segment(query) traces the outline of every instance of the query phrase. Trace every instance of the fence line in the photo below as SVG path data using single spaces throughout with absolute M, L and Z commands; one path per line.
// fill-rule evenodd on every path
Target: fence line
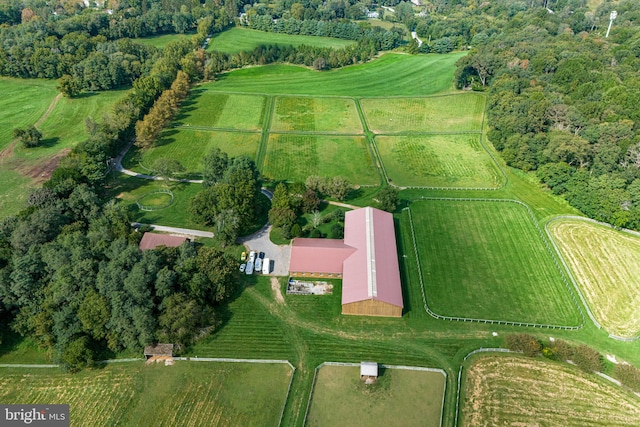
M 427 197 L 421 197 L 419 200 L 463 201 L 477 201 L 492 202 L 515 203 L 524 207 L 527 211 L 531 219 L 554 263 L 581 317 L 581 321 L 579 325 L 575 326 L 570 326 L 525 322 L 484 319 L 440 315 L 432 311 L 428 305 L 425 290 L 424 282 L 422 278 L 422 274 L 420 258 L 417 247 L 417 241 L 414 228 L 410 207 L 403 208 L 409 213 L 409 220 L 412 236 L 414 249 L 425 311 L 431 316 L 439 320 L 445 320 L 465 322 L 512 326 L 567 330 L 580 330 L 584 325 L 585 319 L 584 314 L 568 281 L 566 272 L 558 262 L 558 253 L 553 250 L 537 222 L 534 215 L 529 206 L 522 202 L 510 199 L 472 198 Z

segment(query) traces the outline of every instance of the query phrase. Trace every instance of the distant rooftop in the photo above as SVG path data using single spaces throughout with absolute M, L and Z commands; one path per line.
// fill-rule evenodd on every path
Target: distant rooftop
M 154 249 L 159 246 L 173 247 L 177 247 L 181 245 L 188 240 L 186 237 L 148 232 L 145 232 L 141 241 L 138 247 L 142 250 Z

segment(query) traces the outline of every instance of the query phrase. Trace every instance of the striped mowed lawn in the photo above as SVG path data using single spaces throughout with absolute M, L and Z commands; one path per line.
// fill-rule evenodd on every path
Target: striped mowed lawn
M 419 98 L 365 98 L 360 101 L 363 110 L 369 127 L 374 133 L 398 133 L 410 131 L 417 132 L 481 132 L 485 106 L 485 95 L 474 93 L 462 93 L 460 94 Z
M 431 187 L 446 187 L 467 188 L 471 187 L 496 188 L 500 186 L 504 180 L 498 166 L 480 142 L 481 135 L 414 135 L 412 136 L 376 136 L 375 141 L 381 159 L 388 177 L 393 184 L 400 186 Z
M 172 366 L 157 364 L 145 366 L 144 361 L 108 365 L 98 370 L 85 370 L 76 374 L 63 373 L 58 369 L 3 369 L 3 374 L 0 378 L 0 399 L 4 403 L 62 403 L 70 405 L 70 426 L 105 426 L 110 425 L 137 426 L 162 425 L 253 426 L 278 425 L 292 372 L 287 364 L 268 364 L 193 362 L 178 361 Z
M 263 175 L 270 179 L 304 182 L 309 175 L 317 175 L 323 177 L 330 177 L 340 176 L 345 178 L 353 184 L 364 185 L 375 185 L 379 183 L 379 177 L 365 137 L 354 136 L 271 134 L 267 144 L 267 150 L 262 171 Z
M 523 205 L 508 201 L 503 202 L 474 200 L 468 201 L 450 199 L 446 200 L 426 200 L 412 203 L 410 208 L 412 216 L 428 306 L 437 314 L 458 317 L 570 326 L 580 325 L 581 320 L 579 310 L 563 277 L 565 273 L 559 269 L 539 230 Z
M 623 337 L 631 337 L 640 334 L 640 237 L 635 235 L 579 219 L 559 219 L 551 222 L 548 227 L 563 256 L 573 273 L 574 277 L 592 312 L 598 321 L 609 333 Z
M 262 128 L 266 102 L 266 97 L 257 95 L 249 95 L 234 93 L 221 93 L 200 89 L 196 89 L 191 92 L 190 96 L 181 106 L 180 114 L 174 123 L 179 125 L 242 130 L 258 130 Z
M 321 132 L 363 134 L 363 128 L 354 101 L 348 98 L 314 97 L 276 97 L 274 112 L 270 129 L 275 132 L 282 131 L 310 131 Z

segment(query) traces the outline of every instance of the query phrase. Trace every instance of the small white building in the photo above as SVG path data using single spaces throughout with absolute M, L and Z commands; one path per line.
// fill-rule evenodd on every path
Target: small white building
M 361 380 L 367 384 L 371 384 L 375 383 L 378 377 L 378 364 L 375 362 L 361 362 L 360 376 Z

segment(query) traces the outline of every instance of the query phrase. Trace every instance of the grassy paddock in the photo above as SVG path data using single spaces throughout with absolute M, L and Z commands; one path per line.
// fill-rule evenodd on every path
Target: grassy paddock
M 563 273 L 556 266 L 552 255 L 524 206 L 511 202 L 451 200 L 428 200 L 411 203 L 411 210 L 427 301 L 431 310 L 438 314 L 448 316 L 571 326 L 580 324 L 580 315 L 563 278 Z
M 445 378 L 443 374 L 439 372 L 392 369 L 383 369 L 376 385 L 366 385 L 359 379 L 360 367 L 324 366 L 318 370 L 306 426 L 359 426 L 382 425 L 423 426 L 440 426 Z
M 211 41 L 207 49 L 209 52 L 214 50 L 227 53 L 235 53 L 243 51 L 250 51 L 261 45 L 279 45 L 294 46 L 305 45 L 319 47 L 325 47 L 340 48 L 356 43 L 352 41 L 327 37 L 320 37 L 300 35 L 291 35 L 276 33 L 265 32 L 246 28 L 234 27 L 215 36 Z
M 550 223 L 548 229 L 558 245 L 593 313 L 596 318 L 608 332 L 618 336 L 631 337 L 640 333 L 640 263 L 640 237 L 582 220 L 574 219 L 559 219 Z
M 131 40 L 137 43 L 145 44 L 154 46 L 158 48 L 164 48 L 168 43 L 183 40 L 188 39 L 192 37 L 197 33 L 194 32 L 183 34 L 165 34 L 153 36 L 142 38 L 136 38 Z
M 424 98 L 361 99 L 361 104 L 371 131 L 378 133 L 394 133 L 410 131 L 429 132 L 460 132 L 481 131 L 485 105 L 485 96 L 475 93 L 464 93 L 454 95 Z
M 223 128 L 243 130 L 258 130 L 262 128 L 266 102 L 266 97 L 262 96 L 237 94 L 233 93 L 219 93 L 195 88 L 191 93 L 190 97 L 181 106 L 180 114 L 176 120 L 176 124 L 188 126 L 201 126 L 215 128 Z
M 178 159 L 190 174 L 202 173 L 202 157 L 213 148 L 218 148 L 225 152 L 231 157 L 240 156 L 247 156 L 255 161 L 260 141 L 260 133 L 208 131 L 195 130 L 184 128 L 182 129 L 171 129 L 166 131 L 158 145 L 141 153 L 141 156 L 131 156 L 127 158 L 128 162 L 127 166 L 142 172 L 148 173 L 155 160 L 162 158 Z
M 473 188 L 497 188 L 504 183 L 504 178 L 497 165 L 480 142 L 481 135 L 423 135 L 421 136 L 376 136 L 375 142 L 387 175 L 392 183 L 399 186 Z
M 162 425 L 261 426 L 278 424 L 292 372 L 287 364 L 214 363 L 210 362 L 178 362 L 173 366 L 154 365 L 145 366 L 143 362 L 136 362 L 106 366 L 101 369 L 84 371 L 74 375 L 62 373 L 58 370 L 3 370 L 0 379 L 0 400 L 4 403 L 65 403 L 70 404 L 71 426 L 92 426 L 121 425 L 125 426 Z
M 640 399 L 632 394 L 592 374 L 586 374 L 575 367 L 567 364 L 540 359 L 534 359 L 511 355 L 494 355 L 476 356 L 464 371 L 461 404 L 461 425 L 474 427 L 479 426 L 518 425 L 560 425 L 569 427 L 598 426 L 614 427 L 637 426 L 640 418 Z
M 362 133 L 363 129 L 353 100 L 341 98 L 301 97 L 277 97 L 275 105 L 275 109 L 271 125 L 271 131 L 306 131 L 348 133 Z
M 317 175 L 324 177 L 342 176 L 354 184 L 367 185 L 374 185 L 380 183 L 373 159 L 364 137 L 356 137 L 277 134 L 271 134 L 267 146 L 267 151 L 262 170 L 265 177 L 275 180 L 284 180 L 304 182 L 309 175 Z

